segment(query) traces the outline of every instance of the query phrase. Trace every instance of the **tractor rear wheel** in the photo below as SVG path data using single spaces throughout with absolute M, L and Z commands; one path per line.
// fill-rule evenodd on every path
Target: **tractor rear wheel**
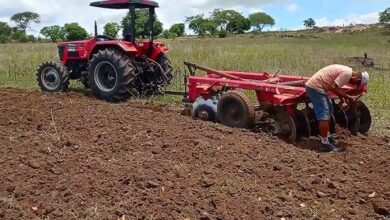
M 255 118 L 255 114 L 253 105 L 247 97 L 242 93 L 238 91 L 233 90 L 226 93 L 222 96 L 218 104 L 218 108 L 217 115 L 219 120 L 222 124 L 230 127 L 243 128 L 248 128 L 252 126 Z
M 37 79 L 39 86 L 40 87 L 42 91 L 51 92 L 62 92 L 67 90 L 69 85 L 69 70 L 68 72 L 66 65 L 65 67 L 62 63 L 55 61 L 46 61 L 39 66 L 37 70 Z
M 168 83 L 172 81 L 174 74 L 173 75 L 173 70 L 171 62 L 168 58 L 164 53 L 162 53 L 158 56 L 157 61 L 161 66 L 164 72 L 164 73 L 168 79 L 167 78 Z
M 101 50 L 93 56 L 93 58 L 90 62 L 88 77 L 89 79 L 89 85 L 91 88 L 94 95 L 102 99 L 113 102 L 126 100 L 133 96 L 133 98 L 137 96 L 136 78 L 135 69 L 132 64 L 131 59 L 120 52 L 106 49 L 105 50 Z

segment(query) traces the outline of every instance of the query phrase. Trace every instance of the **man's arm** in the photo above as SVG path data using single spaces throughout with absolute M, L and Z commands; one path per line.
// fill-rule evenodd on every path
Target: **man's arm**
M 344 99 L 346 99 L 350 101 L 356 101 L 356 97 L 346 94 L 336 83 L 333 83 L 333 84 L 330 90 L 332 92 L 338 96 L 339 96 L 339 98 L 343 100 Z

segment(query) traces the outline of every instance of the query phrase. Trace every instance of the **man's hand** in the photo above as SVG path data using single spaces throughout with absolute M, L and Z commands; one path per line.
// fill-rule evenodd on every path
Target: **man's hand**
M 335 83 L 331 86 L 334 86 L 329 90 L 332 92 L 338 96 L 339 96 L 340 99 L 347 99 L 348 103 L 349 104 L 353 103 L 357 101 L 357 97 L 346 94 L 342 89 L 338 87 L 336 83 Z
M 348 95 L 346 95 L 346 99 L 347 98 L 349 102 L 354 103 L 357 101 L 357 97 Z

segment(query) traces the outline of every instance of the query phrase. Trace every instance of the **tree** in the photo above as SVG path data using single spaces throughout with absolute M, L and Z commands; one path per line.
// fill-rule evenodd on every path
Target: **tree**
M 24 43 L 28 41 L 28 37 L 26 33 L 20 30 L 18 29 L 20 28 L 14 27 L 12 29 L 11 39 L 18 42 Z
M 115 22 L 110 22 L 105 25 L 103 29 L 104 29 L 104 35 L 109 36 L 107 37 L 115 38 L 113 39 L 117 38 L 119 31 L 121 28 L 119 24 Z
M 136 13 L 135 32 L 136 38 L 144 38 L 149 35 L 148 32 L 148 27 L 149 13 L 147 9 L 139 9 L 135 11 L 137 12 Z M 121 24 L 123 31 L 123 35 L 130 33 L 130 25 L 131 21 L 130 17 L 130 13 L 128 13 L 123 19 L 121 23 Z M 159 20 L 156 16 L 156 20 L 153 24 L 153 35 L 154 37 L 160 35 L 163 31 L 163 25 Z
M 204 24 L 203 22 L 205 32 L 208 34 L 212 35 L 213 36 L 217 34 L 218 33 L 217 26 L 217 25 L 213 19 L 205 19 Z
M 46 27 L 45 27 L 41 29 L 40 34 L 47 38 L 51 39 L 52 42 L 58 42 L 63 41 L 66 39 L 65 36 L 65 32 L 64 28 L 57 25 L 52 26 Z
M 180 37 L 184 35 L 185 31 L 185 24 L 183 23 L 176 23 L 178 24 L 173 24 L 169 30 L 170 33 L 175 34 L 176 34 L 177 37 Z
M 162 38 L 166 39 L 175 38 L 179 36 L 175 33 L 173 33 L 168 30 L 164 30 L 161 35 Z
M 40 16 L 39 14 L 27 11 L 27 12 L 18 13 L 14 15 L 11 17 L 11 21 L 15 22 L 17 27 L 23 32 L 25 33 L 27 29 L 33 21 L 35 23 L 40 23 Z
M 304 26 L 308 28 L 313 28 L 316 24 L 315 20 L 311 18 L 304 20 Z
M 37 40 L 35 36 L 33 35 L 29 35 L 27 36 L 28 38 L 28 42 L 36 42 Z
M 86 30 L 80 26 L 79 25 L 78 23 L 70 23 L 65 25 L 64 27 L 65 39 L 69 41 L 81 40 L 85 39 L 89 36 Z
M 7 43 L 9 40 L 12 32 L 12 28 L 5 22 L 0 22 L 0 43 Z
M 233 10 L 229 10 L 215 9 L 211 14 L 211 15 L 210 19 L 214 21 L 214 23 L 219 31 L 225 31 L 228 33 L 242 33 L 245 31 L 250 29 L 250 21 L 243 16 L 243 15 L 238 12 Z
M 227 29 L 228 32 L 238 34 L 242 34 L 246 31 L 250 30 L 251 26 L 251 24 L 250 20 L 242 16 L 239 16 L 230 23 L 228 24 Z
M 9 37 L 8 37 L 4 35 L 0 35 L 0 44 L 4 44 L 8 42 L 9 41 Z
M 216 25 L 210 20 L 205 18 L 203 14 L 202 14 L 194 16 L 186 17 L 186 22 L 189 23 L 189 29 L 193 31 L 196 34 L 200 36 L 203 36 L 207 34 L 208 33 L 213 35 L 216 31 Z
M 0 22 L 0 35 L 10 36 L 12 32 L 12 28 L 5 22 Z
M 379 22 L 383 24 L 385 24 L 390 23 L 390 7 L 388 8 L 382 12 L 379 13 Z
M 23 31 L 17 30 L 18 31 L 14 31 L 12 34 L 12 37 L 11 38 L 16 41 L 21 43 L 25 43 L 29 41 L 27 40 L 29 40 L 27 35 Z
M 257 31 L 261 32 L 265 26 L 269 25 L 270 26 L 276 25 L 275 24 L 275 22 L 273 18 L 267 14 L 262 12 L 256 12 L 258 13 L 251 14 L 249 17 L 250 23 L 251 21 L 251 26 L 255 27 L 257 30 Z

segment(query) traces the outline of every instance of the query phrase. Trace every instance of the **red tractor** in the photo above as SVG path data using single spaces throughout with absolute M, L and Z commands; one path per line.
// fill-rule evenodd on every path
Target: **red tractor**
M 162 94 L 173 78 L 173 71 L 171 63 L 165 54 L 168 50 L 165 44 L 153 41 L 153 24 L 155 20 L 155 8 L 159 7 L 158 3 L 150 0 L 108 0 L 90 3 L 90 6 L 114 9 L 129 9 L 131 18 L 130 25 L 130 33 L 124 33 L 124 40 L 116 40 L 103 35 L 97 35 L 95 26 L 95 37 L 87 40 L 68 42 L 63 42 L 58 44 L 59 55 L 61 62 L 51 61 L 44 62 L 39 66 L 37 75 L 39 86 L 43 91 L 52 92 L 61 92 L 67 90 L 70 80 L 79 80 L 98 97 L 110 101 L 120 101 L 125 100 L 131 97 L 145 97 Z M 146 28 L 149 34 L 149 40 L 135 40 L 135 33 L 136 9 L 148 9 L 149 13 L 149 20 Z

